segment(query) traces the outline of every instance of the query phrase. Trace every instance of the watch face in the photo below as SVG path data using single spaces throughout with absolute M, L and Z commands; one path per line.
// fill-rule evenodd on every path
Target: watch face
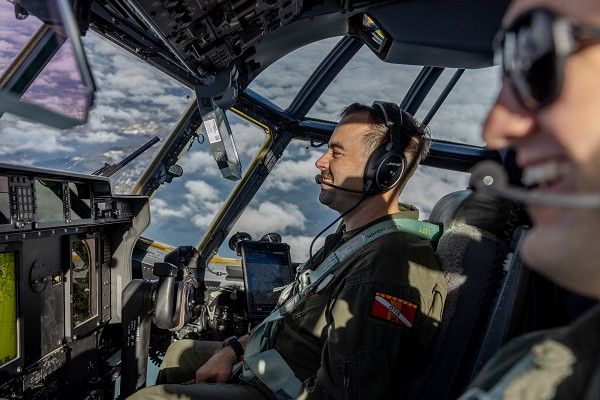
M 229 345 L 232 342 L 238 339 L 237 338 L 236 336 L 232 336 L 227 338 L 223 341 L 223 347 L 225 347 Z

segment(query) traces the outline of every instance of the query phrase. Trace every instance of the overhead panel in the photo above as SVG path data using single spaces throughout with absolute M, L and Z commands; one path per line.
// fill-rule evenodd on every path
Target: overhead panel
M 204 77 L 225 69 L 240 56 L 247 52 L 251 52 L 252 46 L 267 33 L 275 31 L 289 22 L 302 10 L 303 0 L 239 0 L 221 2 L 208 0 L 191 1 L 183 0 L 129 0 L 129 4 L 139 15 L 171 49 L 193 74 Z

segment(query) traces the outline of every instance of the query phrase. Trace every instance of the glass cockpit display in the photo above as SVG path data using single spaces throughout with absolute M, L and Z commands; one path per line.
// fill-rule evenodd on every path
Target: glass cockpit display
M 97 315 L 97 308 L 96 291 L 94 287 L 96 274 L 95 239 L 74 240 L 71 247 L 72 267 L 72 279 L 73 323 L 75 328 L 84 322 Z
M 16 269 L 17 256 L 15 252 L 2 252 L 0 255 L 0 347 L 0 365 L 4 365 L 17 357 L 18 353 L 17 324 Z

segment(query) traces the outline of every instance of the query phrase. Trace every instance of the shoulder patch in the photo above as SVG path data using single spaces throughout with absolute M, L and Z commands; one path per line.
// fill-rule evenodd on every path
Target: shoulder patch
M 407 301 L 391 295 L 380 292 L 376 292 L 374 298 L 370 314 L 373 318 L 382 319 L 405 327 L 411 328 L 414 320 L 417 308 L 416 304 Z

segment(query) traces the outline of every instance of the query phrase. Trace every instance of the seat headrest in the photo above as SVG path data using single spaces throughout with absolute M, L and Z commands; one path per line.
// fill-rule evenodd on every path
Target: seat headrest
M 436 204 L 430 214 L 428 222 L 436 224 L 443 224 L 444 231 L 458 224 L 465 224 L 474 226 L 492 233 L 497 234 L 501 232 L 509 218 L 513 203 L 512 201 L 486 195 L 476 194 L 475 196 L 472 190 L 468 189 L 450 193 L 442 197 Z

